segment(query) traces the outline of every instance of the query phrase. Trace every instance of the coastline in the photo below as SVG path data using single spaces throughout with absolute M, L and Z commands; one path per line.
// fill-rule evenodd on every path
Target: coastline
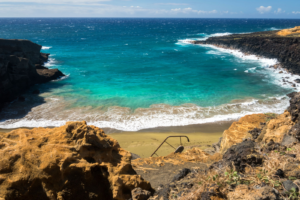
M 284 84 L 280 83 L 279 82 L 280 86 L 295 89 L 298 93 L 300 90 L 300 84 L 296 84 L 300 82 L 294 81 L 300 79 L 300 75 L 296 74 L 294 74 L 284 67 L 284 64 L 280 62 L 276 59 L 276 63 L 272 64 L 267 68 L 265 69 L 269 69 L 273 71 L 270 73 L 274 73 L 276 75 L 283 74 L 281 75 L 286 77 L 282 77 L 283 83 Z M 238 54 L 240 53 L 243 55 L 240 57 L 251 57 L 255 56 L 257 60 L 264 59 L 273 59 L 271 58 L 267 58 L 261 55 L 257 54 L 251 54 L 246 52 L 242 52 L 241 49 L 238 48 L 228 47 L 224 45 L 210 44 L 198 44 L 196 45 L 207 46 L 220 50 L 222 49 L 224 50 L 228 50 L 231 54 L 234 52 Z M 290 78 L 294 79 L 293 82 L 283 79 L 286 78 Z

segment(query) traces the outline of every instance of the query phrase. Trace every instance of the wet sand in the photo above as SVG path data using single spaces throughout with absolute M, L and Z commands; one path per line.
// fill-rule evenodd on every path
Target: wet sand
M 232 123 L 232 121 L 227 122 L 222 122 L 202 124 L 196 125 L 180 126 L 164 127 L 160 127 L 131 132 L 118 130 L 109 128 L 103 128 L 106 134 L 110 135 L 110 136 L 118 141 L 121 147 L 133 153 L 137 154 L 142 157 L 149 157 L 155 150 L 163 141 L 166 137 L 171 136 L 177 136 L 181 135 L 186 136 L 191 140 L 188 143 L 186 138 L 181 139 L 183 146 L 187 149 L 194 147 L 199 147 L 203 149 L 207 148 L 212 144 L 218 142 L 224 130 L 228 129 Z M 161 156 L 165 156 L 174 151 L 172 147 L 165 143 L 157 152 L 157 155 Z M 169 144 L 176 148 L 180 145 L 180 138 L 171 138 L 167 140 Z M 11 131 L 15 129 L 0 129 L 0 134 Z

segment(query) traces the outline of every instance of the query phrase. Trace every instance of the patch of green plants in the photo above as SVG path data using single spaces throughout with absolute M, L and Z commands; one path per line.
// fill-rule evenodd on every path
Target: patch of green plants
M 261 172 L 257 174 L 258 179 L 263 182 L 267 184 L 272 184 L 274 188 L 275 187 L 280 187 L 282 185 L 280 181 L 279 180 L 275 180 L 271 179 L 268 175 L 267 176 L 268 170 L 263 170 L 265 169 L 261 170 Z
M 299 192 L 297 192 L 295 188 L 293 188 L 287 192 L 287 194 L 289 197 L 288 198 L 292 200 L 300 199 L 299 198 Z
M 275 119 L 278 115 L 279 114 L 271 113 L 264 113 L 266 116 L 266 122 L 270 121 L 271 119 Z

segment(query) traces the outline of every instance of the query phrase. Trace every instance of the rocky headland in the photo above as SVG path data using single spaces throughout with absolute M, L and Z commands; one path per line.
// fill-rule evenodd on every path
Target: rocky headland
M 31 86 L 51 81 L 59 78 L 60 77 L 65 76 L 62 72 L 57 69 L 47 69 L 44 65 L 48 60 L 49 54 L 41 53 L 42 46 L 34 43 L 28 40 L 12 40 L 0 39 L 0 110 L 7 103 L 19 97 L 23 93 Z
M 258 32 L 246 34 L 235 34 L 219 37 L 211 37 L 204 41 L 191 41 L 191 43 L 196 44 L 205 44 L 212 45 L 223 48 L 232 49 L 236 49 L 246 54 L 251 54 L 268 58 L 273 58 L 278 59 L 283 68 L 284 68 L 289 72 L 295 74 L 300 74 L 300 33 L 300 27 L 296 27 L 292 29 L 286 29 L 279 31 L 272 31 Z

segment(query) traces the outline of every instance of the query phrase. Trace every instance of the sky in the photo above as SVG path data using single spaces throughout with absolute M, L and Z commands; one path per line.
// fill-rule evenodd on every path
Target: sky
M 146 17 L 169 18 L 293 18 L 300 19 L 300 0 L 213 0 L 130 0 L 0 0 L 0 17 Z

